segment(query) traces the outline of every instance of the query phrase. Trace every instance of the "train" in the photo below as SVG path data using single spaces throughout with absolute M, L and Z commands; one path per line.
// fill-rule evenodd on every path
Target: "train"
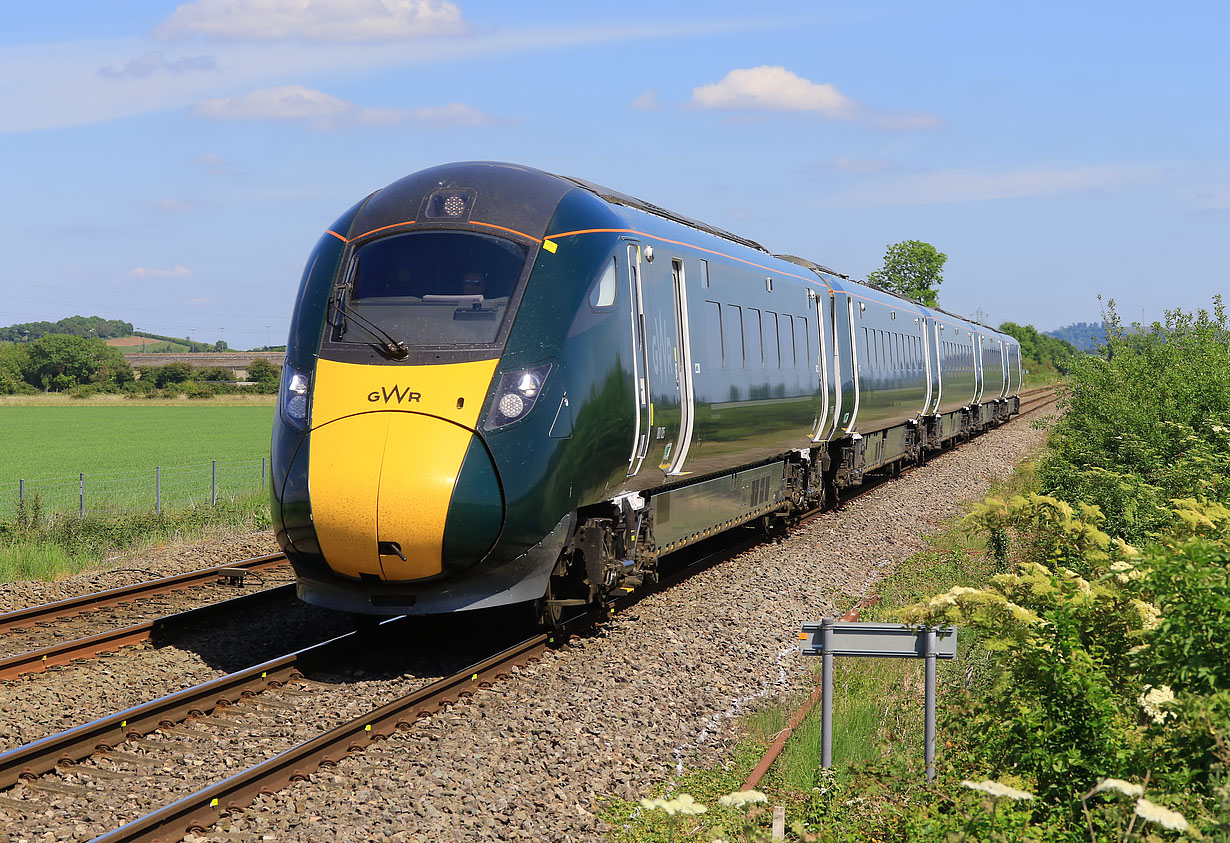
M 729 529 L 753 523 L 772 529 L 817 506 L 831 504 L 873 472 L 891 472 L 1007 420 L 1019 410 L 1022 372 L 1019 342 L 985 325 L 896 296 L 804 258 L 772 254 L 759 243 L 590 182 L 505 162 L 466 162 L 433 167 L 397 180 L 353 205 L 321 236 L 307 262 L 293 310 L 272 439 L 271 508 L 276 537 L 294 567 L 301 600 L 358 615 L 439 614 L 525 603 L 547 624 L 572 607 L 599 603 L 655 580 L 664 557 Z

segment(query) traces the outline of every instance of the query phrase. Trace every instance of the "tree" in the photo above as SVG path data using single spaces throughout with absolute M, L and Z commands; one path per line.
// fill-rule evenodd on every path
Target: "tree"
M 938 306 L 937 288 L 942 282 L 942 270 L 948 255 L 937 251 L 935 247 L 926 242 L 910 240 L 887 246 L 883 268 L 869 274 L 868 281 L 896 295 L 911 299 L 928 306 Z
M 120 352 L 108 346 L 101 340 L 62 334 L 51 334 L 29 343 L 23 375 L 26 382 L 46 390 L 61 391 L 80 384 L 93 383 L 105 388 L 112 387 L 132 378 L 132 371 Z

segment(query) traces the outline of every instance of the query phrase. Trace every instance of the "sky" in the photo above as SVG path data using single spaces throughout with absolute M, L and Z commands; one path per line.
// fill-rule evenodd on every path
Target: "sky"
M 303 263 L 324 228 L 363 196 L 411 172 L 452 161 L 504 160 L 593 181 L 861 279 L 881 266 L 887 244 L 922 239 L 948 255 L 938 299 L 950 312 L 1053 329 L 1077 321 L 1099 321 L 1110 298 L 1125 321 L 1154 321 L 1168 309 L 1208 308 L 1230 280 L 1225 253 L 1230 242 L 1230 5 L 1214 2 L 871 2 L 567 2 L 556 0 L 61 0 L 55 3 L 5 3 L 0 48 L 0 325 L 88 314 L 128 321 L 146 331 L 249 348 L 284 342 Z

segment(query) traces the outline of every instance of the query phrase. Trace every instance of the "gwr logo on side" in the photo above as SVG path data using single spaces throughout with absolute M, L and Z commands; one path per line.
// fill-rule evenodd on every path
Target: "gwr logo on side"
M 421 393 L 412 391 L 408 388 L 402 388 L 395 385 L 391 388 L 387 388 L 383 387 L 379 390 L 371 392 L 368 396 L 368 401 L 373 403 L 380 402 L 383 398 L 383 402 L 387 404 L 391 401 L 395 403 L 419 402 L 421 398 Z

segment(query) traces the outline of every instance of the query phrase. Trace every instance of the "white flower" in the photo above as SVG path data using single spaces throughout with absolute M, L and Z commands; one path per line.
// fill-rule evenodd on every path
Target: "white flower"
M 1144 798 L 1139 798 L 1136 803 L 1135 814 L 1149 821 L 1157 823 L 1168 829 L 1182 831 L 1186 831 L 1189 827 L 1185 818 L 1180 814 L 1155 804 Z
M 646 810 L 661 809 L 669 815 L 679 814 L 694 815 L 707 812 L 707 807 L 700 803 L 697 803 L 691 795 L 684 793 L 671 800 L 657 798 L 651 799 L 640 799 L 639 804 Z
M 964 595 L 978 593 L 978 589 L 962 586 L 954 586 L 950 591 L 942 595 L 931 598 L 929 604 L 934 607 L 947 606 L 952 606 L 956 605 L 958 597 Z
M 731 793 L 723 796 L 718 799 L 718 804 L 727 807 L 744 807 L 749 804 L 766 802 L 767 798 L 765 794 L 755 790 L 748 790 Z
M 1143 796 L 1143 788 L 1139 785 L 1134 784 L 1117 778 L 1107 778 L 1102 781 L 1094 788 L 1093 793 L 1103 792 L 1109 790 L 1115 790 L 1127 796 L 1135 798 Z
M 1138 700 L 1139 705 L 1155 724 L 1161 724 L 1168 718 L 1174 716 L 1173 712 L 1163 710 L 1163 707 L 1175 701 L 1175 696 L 1169 686 L 1164 685 L 1158 687 L 1146 686 Z
M 1026 800 L 1033 799 L 1034 795 L 1025 791 L 1019 790 L 993 780 L 986 780 L 979 782 L 964 780 L 961 784 L 970 789 L 983 792 L 995 797 L 1005 797 L 1017 800 Z
M 1160 624 L 1161 612 L 1157 607 L 1151 604 L 1137 599 L 1132 599 L 1131 604 L 1136 610 L 1141 619 L 1142 624 L 1144 629 L 1148 630 L 1157 628 Z

